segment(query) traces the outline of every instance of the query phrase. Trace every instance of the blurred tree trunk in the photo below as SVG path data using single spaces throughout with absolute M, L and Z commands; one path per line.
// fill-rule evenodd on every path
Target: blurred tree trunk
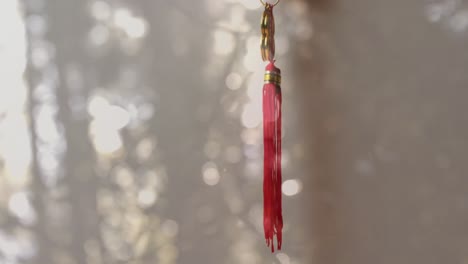
M 94 68 L 85 49 L 87 34 L 91 25 L 87 11 L 88 1 L 60 0 L 52 0 L 47 2 L 47 13 L 51 20 L 50 40 L 55 44 L 59 83 L 57 94 L 59 108 L 58 119 L 63 126 L 64 137 L 67 147 L 64 157 L 63 167 L 65 172 L 63 183 L 68 191 L 68 201 L 70 205 L 70 221 L 68 225 L 69 229 L 63 232 L 71 232 L 71 258 L 76 263 L 88 263 L 85 247 L 86 244 L 93 245 L 94 249 L 102 254 L 102 245 L 100 235 L 100 217 L 97 208 L 97 191 L 99 184 L 95 171 L 95 154 L 88 137 L 89 119 L 86 112 L 86 103 L 90 89 L 94 87 L 93 73 Z

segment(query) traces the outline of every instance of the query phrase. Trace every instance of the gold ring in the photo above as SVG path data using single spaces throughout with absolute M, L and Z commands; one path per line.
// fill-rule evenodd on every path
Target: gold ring
M 273 4 L 270 5 L 273 6 L 273 7 L 277 5 L 280 1 L 281 0 L 275 0 L 277 1 Z M 267 4 L 264 0 L 260 0 L 260 1 L 262 4 L 262 5 L 266 6 Z

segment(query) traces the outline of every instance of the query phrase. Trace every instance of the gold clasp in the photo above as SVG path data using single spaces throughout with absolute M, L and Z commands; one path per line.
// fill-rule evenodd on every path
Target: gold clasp
M 263 61 L 273 61 L 275 54 L 275 42 L 274 38 L 275 30 L 275 26 L 273 12 L 273 6 L 280 2 L 278 0 L 274 5 L 266 3 L 266 4 L 261 0 L 261 1 L 265 6 L 265 10 L 262 17 L 261 24 L 261 31 L 262 35 L 261 46 L 261 52 Z

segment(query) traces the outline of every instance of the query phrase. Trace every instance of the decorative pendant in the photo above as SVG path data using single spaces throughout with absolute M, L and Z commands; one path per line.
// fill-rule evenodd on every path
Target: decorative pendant
M 282 245 L 282 230 L 283 226 L 282 209 L 282 194 L 281 187 L 282 183 L 281 160 L 281 138 L 282 134 L 281 111 L 282 100 L 281 87 L 281 71 L 275 65 L 275 41 L 274 39 L 275 29 L 273 9 L 279 2 L 272 4 L 260 0 L 265 8 L 261 23 L 262 40 L 261 41 L 261 52 L 263 61 L 268 62 L 265 71 L 263 93 L 263 122 L 264 144 L 264 179 L 263 183 L 264 201 L 264 232 L 267 245 L 274 253 L 274 237 L 276 236 L 278 250 L 280 250 Z

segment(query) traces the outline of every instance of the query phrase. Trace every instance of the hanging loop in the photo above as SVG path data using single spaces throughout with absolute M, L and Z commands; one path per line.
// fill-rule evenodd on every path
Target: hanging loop
M 268 5 L 275 6 L 278 4 L 279 4 L 280 0 L 276 0 L 276 2 L 272 4 L 270 4 Z M 269 3 L 267 3 L 263 0 L 260 0 L 260 2 L 263 3 L 261 4 L 265 6 Z

